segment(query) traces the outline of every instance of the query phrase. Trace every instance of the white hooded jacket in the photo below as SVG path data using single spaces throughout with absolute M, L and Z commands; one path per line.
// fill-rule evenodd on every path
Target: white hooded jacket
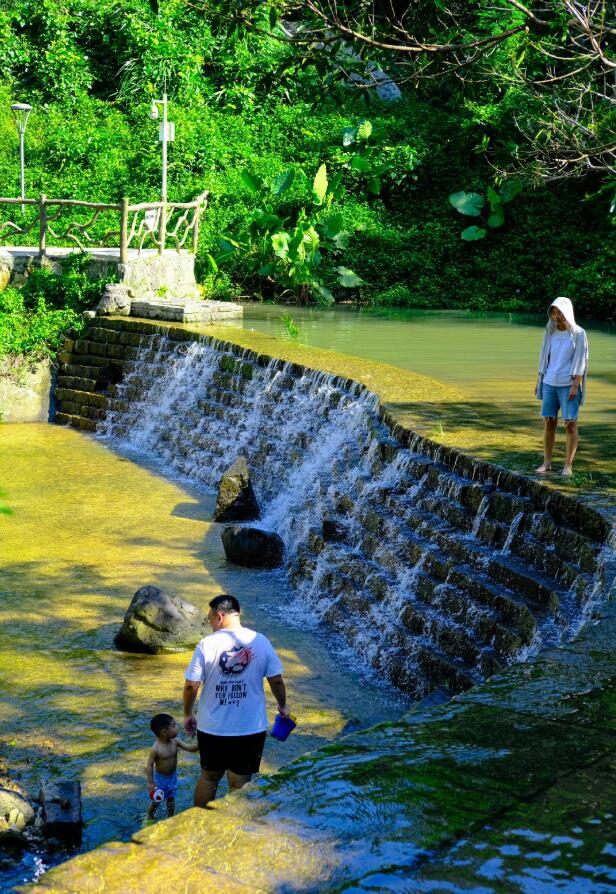
M 564 316 L 568 324 L 568 332 L 573 342 L 574 352 L 571 364 L 570 375 L 572 379 L 576 376 L 582 376 L 581 388 L 582 392 L 581 403 L 585 401 L 586 387 L 586 379 L 589 353 L 588 348 L 588 342 L 585 330 L 576 324 L 571 300 L 565 297 L 558 297 L 553 301 L 548 310 L 548 315 L 551 308 L 556 307 Z M 539 362 L 539 375 L 536 392 L 536 397 L 541 400 L 543 396 L 543 380 L 548 368 L 550 356 L 550 336 L 556 330 L 556 325 L 550 318 L 544 333 Z

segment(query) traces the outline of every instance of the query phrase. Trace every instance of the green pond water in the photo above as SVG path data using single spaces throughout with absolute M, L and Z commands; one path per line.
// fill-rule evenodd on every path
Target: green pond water
M 0 702 L 3 721 L 0 736 L 0 770 L 36 796 L 42 778 L 62 776 L 81 779 L 86 823 L 82 850 L 90 850 L 106 840 L 127 840 L 141 825 L 148 802 L 144 767 L 151 740 L 149 719 L 162 710 L 181 717 L 181 690 L 189 653 L 147 656 L 117 652 L 112 641 L 135 589 L 148 582 L 202 606 L 218 592 L 235 592 L 245 609 L 245 623 L 256 626 L 272 639 L 283 661 L 293 709 L 301 724 L 286 744 L 268 739 L 262 769 L 265 773 L 337 737 L 342 731 L 396 717 L 405 709 L 402 697 L 370 684 L 338 664 L 332 644 L 284 624 L 284 606 L 288 596 L 283 578 L 273 573 L 249 572 L 227 564 L 212 514 L 215 497 L 164 479 L 158 472 L 116 454 L 89 437 L 68 429 L 37 424 L 0 426 L 0 488 L 11 515 L 0 514 Z M 24 854 L 22 859 L 0 854 L 0 890 L 7 891 L 68 854 L 43 852 Z M 198 772 L 195 755 L 180 755 L 178 810 L 191 806 L 193 785 Z M 269 712 L 273 720 L 275 704 L 269 697 Z
M 286 312 L 300 328 L 298 342 L 385 363 L 426 375 L 453 386 L 462 393 L 462 401 L 448 410 L 430 434 L 440 441 L 530 475 L 541 459 L 542 422 L 539 416 L 540 403 L 533 398 L 539 352 L 546 317 L 522 315 L 396 310 L 360 311 L 347 305 L 324 309 L 245 304 L 243 326 L 286 338 L 280 317 Z M 590 354 L 587 400 L 580 414 L 580 444 L 575 468 L 579 475 L 572 490 L 584 497 L 592 495 L 595 501 L 616 508 L 616 465 L 613 446 L 616 433 L 616 323 L 599 324 L 578 320 L 588 331 Z M 411 428 L 419 416 L 411 404 L 397 409 Z M 559 431 L 554 467 L 558 471 L 564 457 L 563 436 Z

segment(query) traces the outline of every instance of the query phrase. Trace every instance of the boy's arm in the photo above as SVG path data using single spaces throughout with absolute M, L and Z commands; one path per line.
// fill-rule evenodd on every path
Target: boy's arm
M 183 741 L 178 738 L 176 738 L 177 747 L 188 752 L 194 753 L 198 751 L 199 747 L 197 743 L 187 743 Z
M 156 750 L 154 745 L 150 750 L 147 760 L 146 767 L 146 775 L 149 791 L 155 787 L 153 777 L 153 769 L 156 757 Z

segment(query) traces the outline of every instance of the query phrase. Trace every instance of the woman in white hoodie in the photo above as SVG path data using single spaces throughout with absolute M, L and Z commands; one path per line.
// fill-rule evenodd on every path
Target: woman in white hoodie
M 558 297 L 550 306 L 548 312 L 549 320 L 544 334 L 539 363 L 539 374 L 535 396 L 542 401 L 541 415 L 544 419 L 544 462 L 535 470 L 540 474 L 550 473 L 559 408 L 562 412 L 566 433 L 566 455 L 562 475 L 569 478 L 572 474 L 572 466 L 578 442 L 578 429 L 577 422 L 579 407 L 584 401 L 586 388 L 586 377 L 588 365 L 588 342 L 585 330 L 576 324 L 571 301 L 565 297 Z

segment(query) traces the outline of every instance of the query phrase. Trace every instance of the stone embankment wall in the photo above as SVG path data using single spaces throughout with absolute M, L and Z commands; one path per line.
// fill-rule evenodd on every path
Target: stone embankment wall
M 284 536 L 290 580 L 307 610 L 343 635 L 356 656 L 405 690 L 420 696 L 440 686 L 449 692 L 467 689 L 527 652 L 554 645 L 574 634 L 596 600 L 602 599 L 610 576 L 609 523 L 594 510 L 520 476 L 438 445 L 403 428 L 368 389 L 344 377 L 330 376 L 180 327 L 158 326 L 140 320 L 95 320 L 80 340 L 67 343 L 60 357 L 56 421 L 90 431 L 102 428 L 107 436 L 151 449 L 171 468 L 213 487 L 239 449 L 247 455 L 264 508 L 264 522 Z M 141 428 L 142 442 L 132 437 Z
M 0 363 L 0 422 L 13 423 L 47 421 L 49 417 L 52 382 L 52 368 L 49 359 L 33 364 L 26 359 L 18 358 Z

